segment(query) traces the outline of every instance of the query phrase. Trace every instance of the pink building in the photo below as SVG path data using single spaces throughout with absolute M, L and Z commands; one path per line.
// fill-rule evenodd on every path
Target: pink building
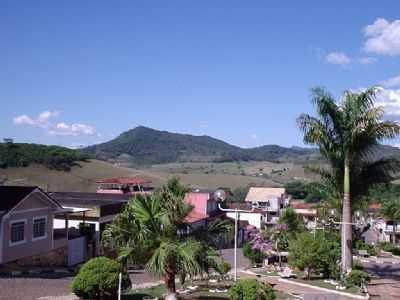
M 193 206 L 193 209 L 187 217 L 186 220 L 193 227 L 206 226 L 208 220 L 222 214 L 218 209 L 217 203 L 213 196 L 214 194 L 214 190 L 205 190 L 195 189 L 185 195 L 185 201 Z

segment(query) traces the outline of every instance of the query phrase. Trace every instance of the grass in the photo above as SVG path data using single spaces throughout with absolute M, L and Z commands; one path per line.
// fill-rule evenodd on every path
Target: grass
M 144 289 L 136 289 L 129 292 L 122 297 L 123 300 L 142 300 L 144 296 L 158 297 L 160 300 L 163 299 L 163 295 L 165 294 L 165 286 L 163 284 Z M 209 292 L 209 288 L 201 288 L 189 294 L 179 296 L 179 300 L 229 300 L 228 293 L 217 293 L 219 294 Z M 282 300 L 291 299 L 289 295 L 286 294 L 279 291 L 275 291 L 277 297 L 276 300 Z
M 89 162 L 79 162 L 80 166 L 73 166 L 70 172 L 52 170 L 40 165 L 31 165 L 27 167 L 2 169 L 0 173 L 0 180 L 7 179 L 6 184 L 37 185 L 47 190 L 56 191 L 70 191 L 95 192 L 97 187 L 96 180 L 108 177 L 133 176 L 138 175 L 150 179 L 155 187 L 162 185 L 172 176 L 176 176 L 180 177 L 183 183 L 198 188 L 211 188 L 226 187 L 235 188 L 249 185 L 264 186 L 279 186 L 286 181 L 308 178 L 312 178 L 312 174 L 307 174 L 302 166 L 297 164 L 289 163 L 256 162 L 202 163 L 179 163 L 156 165 L 137 169 L 122 167 L 105 162 L 96 160 L 92 160 Z M 260 174 L 261 169 L 264 176 L 255 176 Z M 275 170 L 285 170 L 276 174 Z M 246 176 L 241 175 L 242 170 Z
M 333 285 L 328 283 L 324 282 L 324 279 L 312 279 L 308 280 L 297 278 L 293 279 L 289 279 L 291 280 L 302 283 L 312 285 L 318 287 L 324 288 L 332 290 L 336 290 L 336 286 Z M 337 290 L 339 291 L 354 294 L 361 295 L 361 294 L 358 288 L 356 287 L 352 287 L 342 290 Z

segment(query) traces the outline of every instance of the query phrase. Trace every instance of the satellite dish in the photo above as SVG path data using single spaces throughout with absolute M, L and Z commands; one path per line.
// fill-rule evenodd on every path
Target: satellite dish
M 217 202 L 218 201 L 224 202 L 226 199 L 226 192 L 224 191 L 225 190 L 219 189 L 214 192 L 214 198 Z

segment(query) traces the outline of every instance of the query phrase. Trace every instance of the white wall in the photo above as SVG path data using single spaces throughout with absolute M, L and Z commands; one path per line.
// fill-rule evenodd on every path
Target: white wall
M 65 227 L 65 220 L 63 219 L 54 219 L 54 229 L 64 229 Z M 82 223 L 82 220 L 69 220 L 68 222 L 68 226 L 71 227 L 75 227 L 73 228 L 79 229 L 79 224 Z M 97 221 L 91 221 L 85 220 L 85 223 L 91 224 L 95 224 L 95 228 L 96 232 L 100 231 L 100 223 Z
M 261 229 L 262 218 L 262 214 L 260 213 L 256 213 L 252 212 L 254 213 L 239 213 L 239 220 L 246 221 L 248 221 L 250 225 L 256 226 L 258 228 L 256 229 Z M 234 219 L 235 218 L 235 214 L 233 211 L 232 213 L 228 212 L 227 215 L 227 217 Z

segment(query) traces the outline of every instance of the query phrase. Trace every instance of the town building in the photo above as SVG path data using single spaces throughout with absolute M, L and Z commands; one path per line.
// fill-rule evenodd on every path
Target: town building
M 134 195 L 138 193 L 150 193 L 153 191 L 153 187 L 151 185 L 151 181 L 142 177 L 116 177 L 112 178 L 109 178 L 97 180 L 96 183 L 98 184 L 97 193 L 118 194 L 125 194 Z
M 30 186 L 0 186 L 0 264 L 15 262 L 22 264 L 49 264 L 49 265 L 66 263 L 68 235 L 64 231 L 63 235 L 56 236 L 53 231 L 53 224 L 55 216 L 68 214 L 68 210 L 64 209 L 61 205 L 38 187 Z

